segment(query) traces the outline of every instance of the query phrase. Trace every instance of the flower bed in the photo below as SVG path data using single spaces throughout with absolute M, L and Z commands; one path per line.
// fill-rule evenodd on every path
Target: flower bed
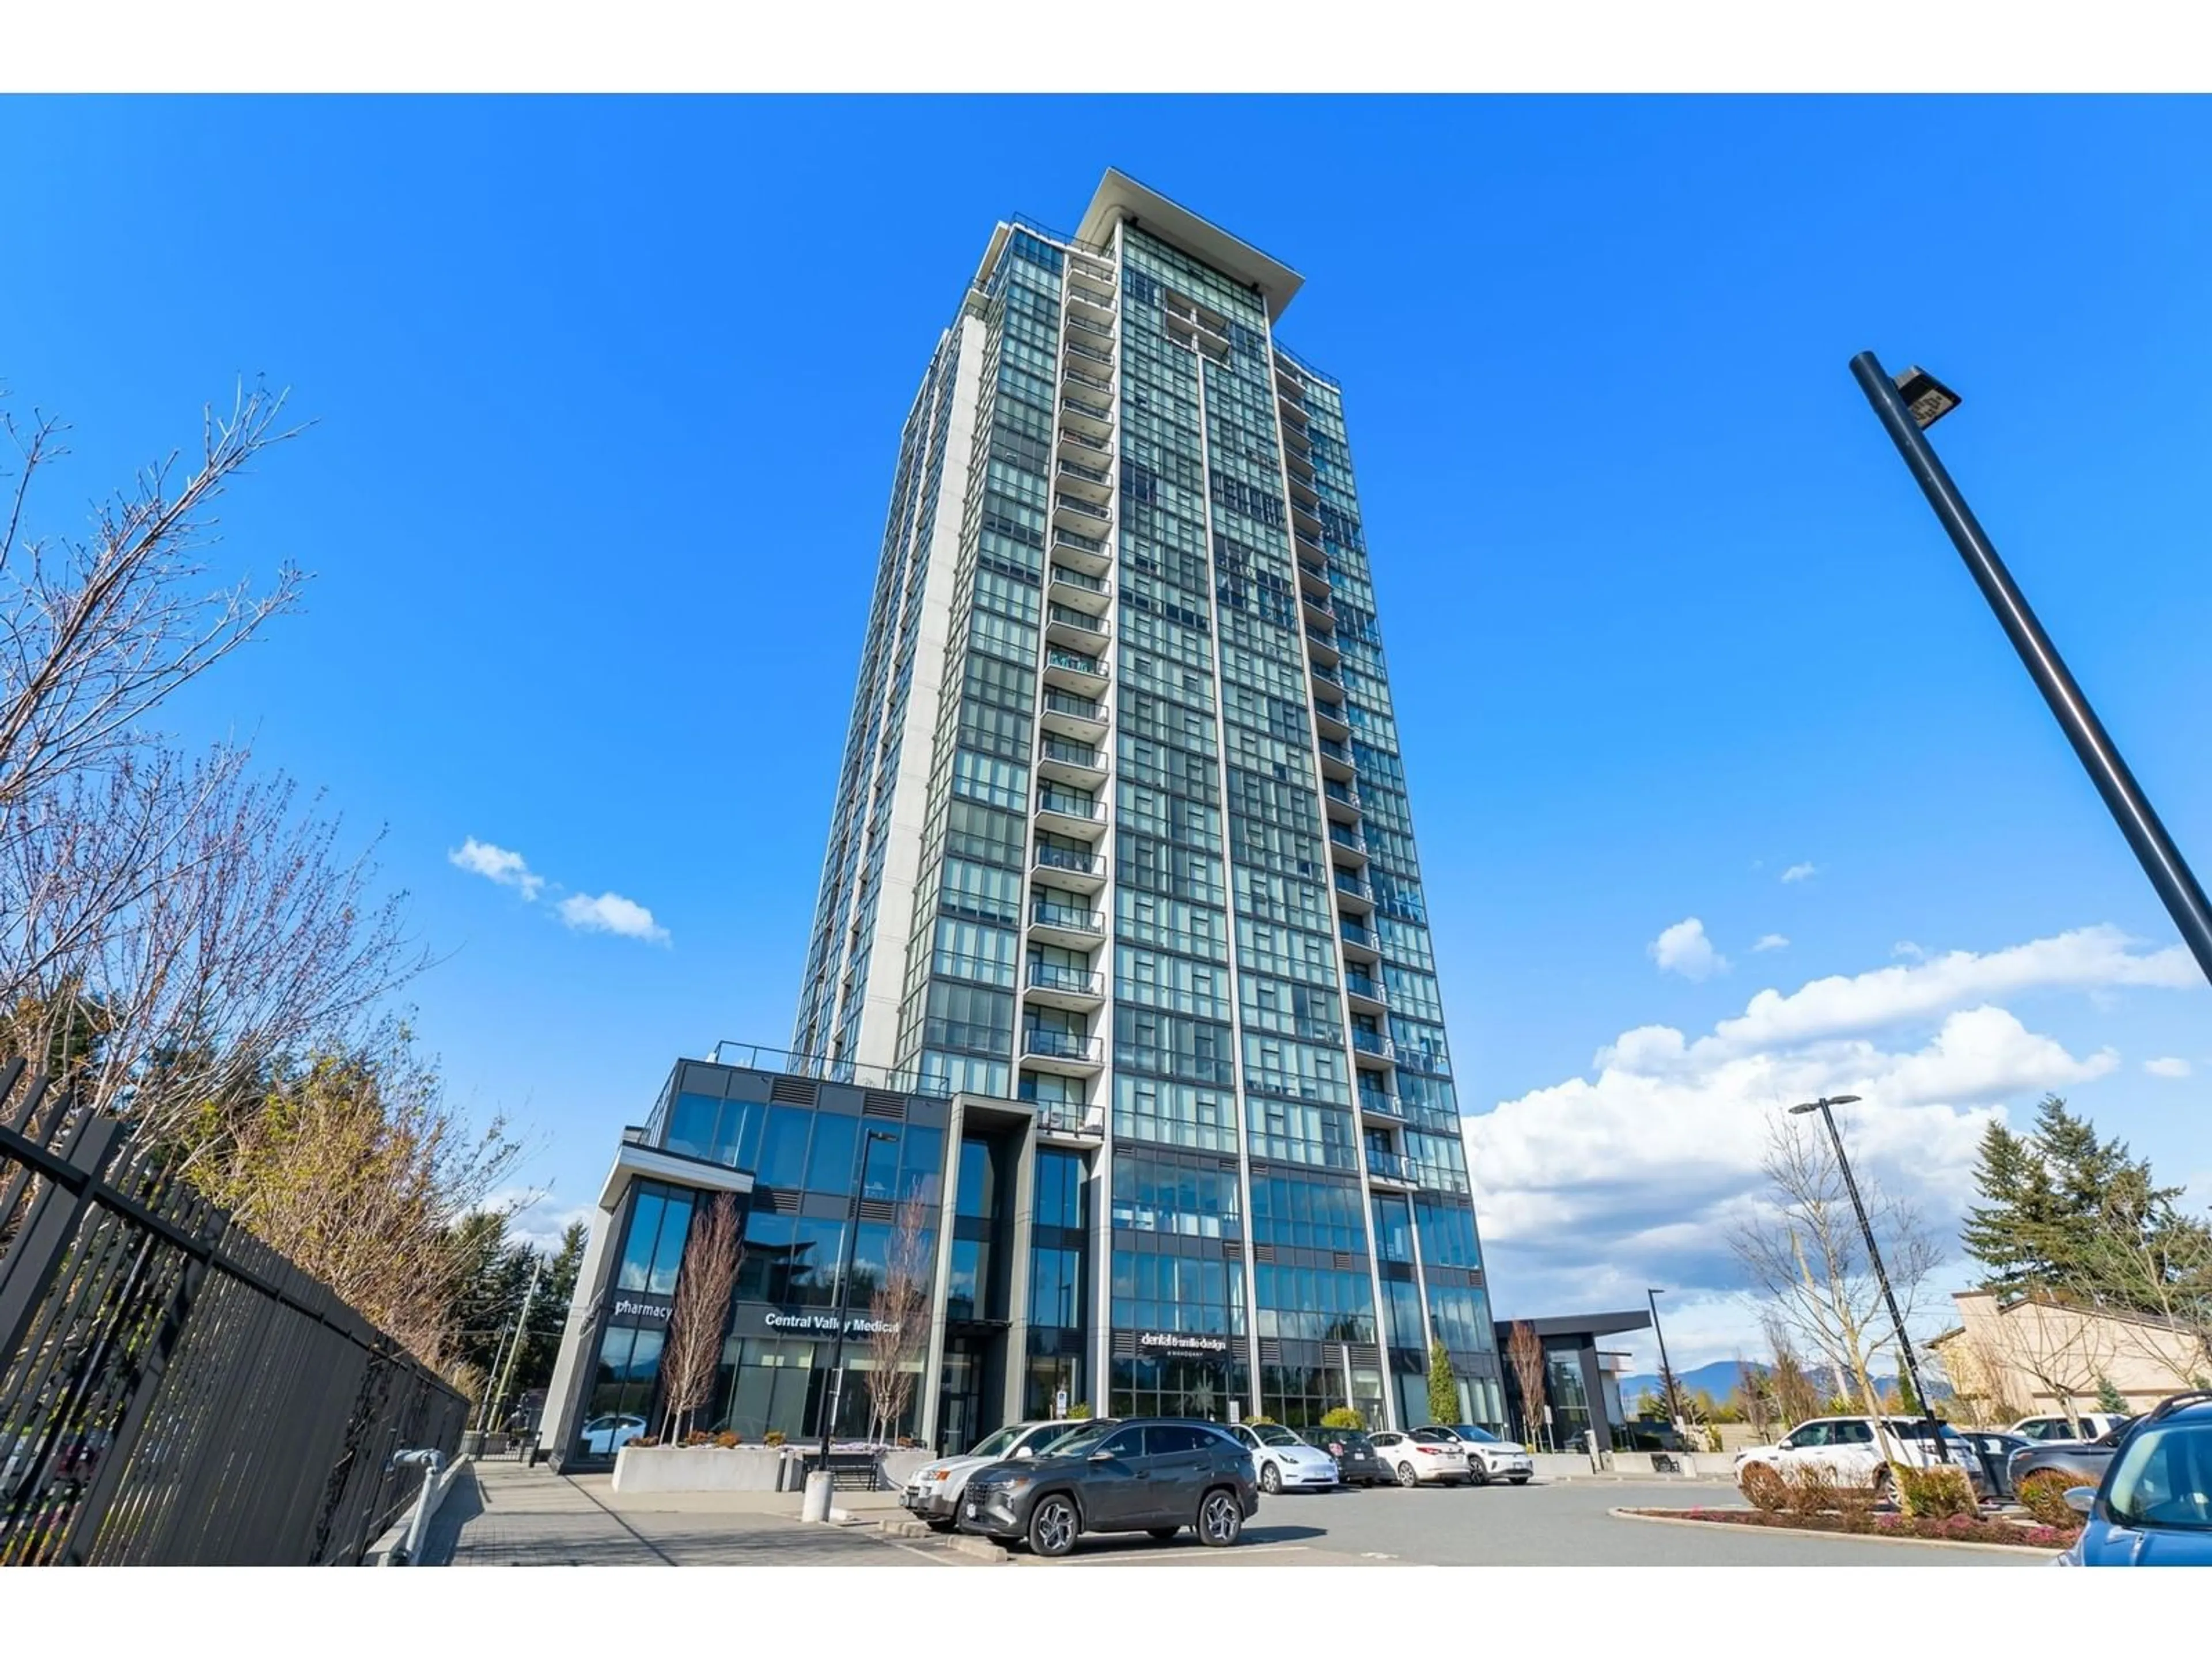
M 1990 1544 L 2056 1552 L 2072 1544 L 2081 1528 L 2021 1524 L 2006 1520 L 1962 1515 L 1938 1518 L 1879 1514 L 1849 1519 L 1837 1514 L 1805 1514 L 1746 1510 L 1693 1508 L 1686 1510 L 1636 1509 L 1626 1513 L 1662 1518 L 1741 1526 L 1938 1541 Z

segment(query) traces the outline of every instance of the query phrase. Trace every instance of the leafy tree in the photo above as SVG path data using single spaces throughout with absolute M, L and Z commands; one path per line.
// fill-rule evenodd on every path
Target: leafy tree
M 1433 1422 L 1446 1424 L 1456 1421 L 1458 1414 L 1458 1398 L 1455 1376 L 1449 1356 L 1442 1341 L 1432 1342 L 1428 1382 L 1428 1405 L 1430 1417 Z

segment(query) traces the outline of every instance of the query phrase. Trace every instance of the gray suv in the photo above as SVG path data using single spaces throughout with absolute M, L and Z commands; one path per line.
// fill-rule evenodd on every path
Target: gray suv
M 1144 1532 L 1164 1541 L 1190 1525 L 1204 1546 L 1233 1546 L 1258 1506 L 1256 1468 L 1251 1452 L 1213 1425 L 1193 1419 L 1140 1419 L 1100 1425 L 1095 1432 L 1058 1443 L 1044 1456 L 987 1466 L 969 1477 L 957 1523 L 963 1532 L 982 1534 L 1004 1545 L 1025 1540 L 1040 1557 L 1066 1556 L 1083 1533 Z

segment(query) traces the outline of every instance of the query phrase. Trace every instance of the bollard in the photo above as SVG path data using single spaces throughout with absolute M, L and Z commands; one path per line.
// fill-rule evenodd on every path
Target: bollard
M 826 1468 L 806 1474 L 800 1519 L 804 1522 L 826 1522 L 830 1521 L 832 1504 L 833 1476 Z

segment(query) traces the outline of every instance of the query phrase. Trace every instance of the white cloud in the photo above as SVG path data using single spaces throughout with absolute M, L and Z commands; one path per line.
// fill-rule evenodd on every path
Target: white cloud
M 536 901 L 544 884 L 544 878 L 529 872 L 524 855 L 469 836 L 459 849 L 448 850 L 448 861 L 457 867 L 484 877 L 498 884 L 517 888 L 527 901 Z
M 2171 1079 L 2184 1079 L 2191 1075 L 2192 1066 L 2187 1060 L 2177 1057 L 2163 1057 L 2146 1060 L 2143 1064 L 2144 1071 L 2154 1076 Z
M 1792 884 L 1810 878 L 1817 873 L 1817 866 L 1809 861 L 1791 865 L 1781 874 L 1780 880 L 1786 884 Z
M 617 894 L 609 892 L 595 896 L 573 895 L 560 900 L 557 908 L 562 921 L 574 931 L 602 932 L 654 943 L 667 944 L 671 937 L 666 929 L 656 924 L 650 909 Z
M 1899 940 L 1892 946 L 1892 955 L 1898 958 L 1913 961 L 1924 961 L 1929 954 L 1923 947 L 1910 940 Z
M 1715 951 L 1699 919 L 1692 917 L 1668 927 L 1646 948 L 1661 970 L 1678 973 L 1694 981 L 1700 981 L 1727 969 L 1729 963 Z
M 1700 1037 L 1659 1024 L 1626 1031 L 1595 1056 L 1590 1072 L 1503 1103 L 1467 1123 L 1471 1163 L 1494 1285 L 1510 1287 L 1511 1307 L 1544 1312 L 1640 1308 L 1648 1284 L 1674 1287 L 1662 1310 L 1676 1363 L 1684 1367 L 1759 1350 L 1756 1324 L 1724 1244 L 1728 1227 L 1759 1200 L 1763 1139 L 1778 1108 L 1825 1093 L 1863 1096 L 1846 1116 L 1856 1164 L 1920 1203 L 1942 1233 L 1967 1202 L 1983 1127 L 2006 1105 L 2113 1073 L 2121 1061 L 2109 1048 L 2081 1054 L 2026 1026 L 1995 997 L 2031 988 L 2195 985 L 2185 950 L 2146 951 L 2112 927 L 2094 927 L 1984 954 L 1953 952 L 1924 963 L 1813 981 L 1790 993 L 1767 988 Z
M 501 1214 L 505 1218 L 505 1235 L 509 1243 L 524 1243 L 549 1253 L 558 1250 L 566 1227 L 579 1220 L 589 1225 L 598 1212 L 590 1206 L 556 1206 L 547 1189 L 530 1188 L 506 1188 L 489 1194 L 475 1207 L 477 1212 Z
M 1761 936 L 1753 947 L 1753 952 L 1765 952 L 1788 947 L 1790 941 L 1787 937 L 1778 933 L 1769 933 Z

